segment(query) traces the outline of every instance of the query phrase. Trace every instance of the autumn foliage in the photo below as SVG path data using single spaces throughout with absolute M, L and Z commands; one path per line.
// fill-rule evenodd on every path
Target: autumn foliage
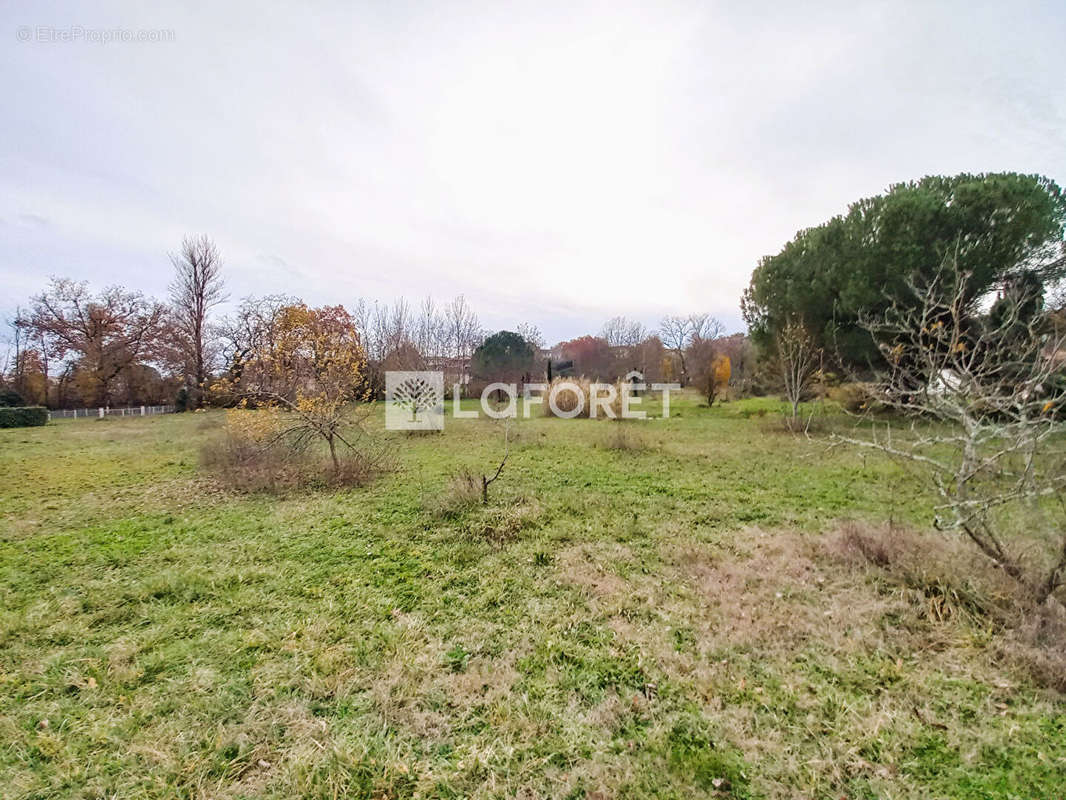
M 311 443 L 319 441 L 327 447 L 334 474 L 345 469 L 345 457 L 366 456 L 363 430 L 360 403 L 367 399 L 365 352 L 354 320 L 342 306 L 311 308 L 300 302 L 281 307 L 270 319 L 270 330 L 254 338 L 238 375 L 228 377 L 215 386 L 215 394 L 239 398 L 239 408 L 227 416 L 226 433 L 234 450 L 256 453 L 283 445 L 292 452 L 304 452 Z
M 709 406 L 713 404 L 716 399 L 720 397 L 727 391 L 731 375 L 731 361 L 729 357 L 719 353 L 713 357 L 707 371 L 705 391 Z

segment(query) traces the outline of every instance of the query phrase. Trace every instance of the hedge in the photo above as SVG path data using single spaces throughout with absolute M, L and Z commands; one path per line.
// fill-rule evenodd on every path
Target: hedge
M 9 428 L 45 425 L 48 421 L 48 410 L 44 407 L 33 406 L 29 407 L 0 407 L 0 428 Z

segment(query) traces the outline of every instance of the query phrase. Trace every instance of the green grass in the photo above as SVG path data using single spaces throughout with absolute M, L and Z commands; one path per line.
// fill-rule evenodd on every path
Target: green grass
M 222 422 L 220 413 L 58 423 L 0 434 L 0 798 L 389 797 L 1052 797 L 1066 771 L 1066 702 L 1029 682 L 1000 655 L 998 633 L 966 618 L 937 622 L 876 573 L 835 558 L 830 543 L 840 519 L 885 520 L 927 527 L 932 499 L 895 465 L 777 431 L 775 401 L 742 401 L 708 409 L 688 396 L 674 403 L 673 418 L 627 423 L 644 446 L 630 450 L 610 449 L 611 422 L 536 418 L 516 423 L 511 455 L 485 506 L 448 504 L 451 478 L 462 469 L 491 474 L 502 453 L 503 426 L 488 420 L 452 420 L 442 435 L 395 437 L 400 469 L 366 488 L 275 496 L 229 494 L 198 470 L 198 450 Z

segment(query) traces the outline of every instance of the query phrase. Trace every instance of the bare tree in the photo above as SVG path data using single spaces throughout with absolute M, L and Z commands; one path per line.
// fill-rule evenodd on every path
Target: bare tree
M 545 338 L 537 325 L 530 323 L 521 323 L 517 329 L 517 333 L 537 351 L 545 347 Z
M 432 298 L 427 296 L 421 305 L 415 325 L 414 343 L 422 357 L 437 364 L 445 354 L 446 340 L 446 322 L 443 316 L 438 310 Z
M 791 407 L 790 428 L 795 431 L 798 421 L 800 403 L 809 390 L 816 375 L 821 367 L 822 353 L 801 321 L 791 317 L 781 328 L 776 337 L 775 344 L 776 351 L 775 355 L 784 390 L 785 396 Z
M 242 392 L 241 382 L 254 383 L 260 380 L 260 376 L 254 374 L 263 362 L 263 354 L 275 352 L 279 318 L 285 308 L 298 305 L 299 301 L 288 295 L 269 295 L 262 297 L 246 297 L 234 313 L 223 318 L 216 327 L 225 352 L 227 374 L 218 388 L 231 399 Z
M 701 313 L 684 316 L 668 315 L 660 321 L 659 336 L 666 348 L 675 352 L 679 359 L 681 369 L 680 382 L 683 387 L 688 382 L 688 371 L 684 352 L 695 342 L 716 338 L 725 330 L 722 323 L 708 314 Z
M 184 368 L 185 382 L 193 409 L 201 406 L 214 353 L 208 334 L 208 312 L 226 299 L 221 271 L 222 263 L 218 249 L 211 239 L 203 235 L 184 238 L 179 253 L 170 256 L 175 270 L 175 277 L 169 288 L 174 324 Z
M 624 316 L 617 316 L 612 318 L 605 323 L 600 335 L 612 347 L 635 347 L 647 338 L 648 333 L 644 326 L 638 321 L 629 319 Z
M 0 380 L 9 379 L 12 387 L 17 392 L 24 395 L 24 378 L 25 360 L 23 356 L 28 346 L 29 340 L 32 334 L 28 321 L 20 308 L 16 308 L 15 315 L 7 320 L 7 326 L 11 331 L 7 339 L 8 347 L 5 353 L 4 363 L 0 367 Z
M 688 317 L 690 328 L 690 342 L 701 340 L 715 340 L 724 334 L 725 328 L 724 324 L 716 318 L 708 314 L 693 314 Z
M 39 333 L 35 331 L 30 319 L 21 308 L 16 308 L 15 315 L 7 320 L 7 326 L 11 332 L 7 338 L 8 346 L 5 352 L 3 361 L 0 365 L 0 386 L 8 385 L 12 389 L 28 404 L 47 404 L 49 400 L 49 363 L 46 342 Z
M 877 385 L 879 401 L 911 418 L 905 430 L 874 429 L 870 438 L 837 436 L 837 440 L 879 450 L 919 468 L 941 498 L 935 522 L 940 529 L 960 531 L 1004 572 L 1030 589 L 1037 602 L 1044 602 L 1066 583 L 1066 537 L 1061 517 L 1061 493 L 1066 487 L 1062 438 L 1066 391 L 1061 357 L 1066 340 L 1053 315 L 1045 313 L 1033 289 L 1003 296 L 983 319 L 974 313 L 975 300 L 967 290 L 969 278 L 952 259 L 938 277 L 922 285 L 912 284 L 908 305 L 893 304 L 885 318 L 863 322 L 876 338 L 888 365 Z M 1026 527 L 1045 547 L 1044 555 L 1027 564 L 1007 538 L 1022 531 L 1007 528 L 1023 512 L 1028 513 Z
M 663 318 L 660 323 L 659 335 L 666 348 L 673 351 L 679 357 L 681 370 L 680 380 L 682 387 L 686 383 L 687 373 L 684 352 L 688 345 L 690 333 L 690 325 L 687 317 L 670 315 Z
M 458 295 L 445 309 L 445 316 L 452 357 L 460 359 L 469 359 L 483 338 L 483 333 L 477 316 L 469 306 L 463 295 Z

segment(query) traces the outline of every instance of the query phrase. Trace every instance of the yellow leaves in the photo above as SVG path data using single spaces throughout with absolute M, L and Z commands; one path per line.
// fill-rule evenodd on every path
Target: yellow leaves
M 270 393 L 292 403 L 295 410 L 306 416 L 322 414 L 333 415 L 343 403 L 353 400 L 364 382 L 366 358 L 354 320 L 341 305 L 311 308 L 302 303 L 281 308 L 268 335 L 263 336 L 246 372 L 259 378 L 259 393 Z
M 731 375 L 731 361 L 729 357 L 725 355 L 717 355 L 713 362 L 712 367 L 715 384 L 722 389 L 728 386 Z
M 280 410 L 273 406 L 269 406 L 254 410 L 248 409 L 246 401 L 242 400 L 240 406 L 226 410 L 225 428 L 228 433 L 236 438 L 257 443 L 263 443 L 274 437 L 282 428 L 283 422 Z
M 967 347 L 965 342 L 958 342 L 953 349 L 953 352 L 958 353 L 963 353 L 967 352 Z
M 711 363 L 708 378 L 710 385 L 708 388 L 708 395 L 711 399 L 723 393 L 727 390 L 729 381 L 731 376 L 731 362 L 728 356 L 720 354 L 714 357 Z
M 1040 413 L 1048 413 L 1054 406 L 1054 400 L 1048 400 L 1043 406 Z

